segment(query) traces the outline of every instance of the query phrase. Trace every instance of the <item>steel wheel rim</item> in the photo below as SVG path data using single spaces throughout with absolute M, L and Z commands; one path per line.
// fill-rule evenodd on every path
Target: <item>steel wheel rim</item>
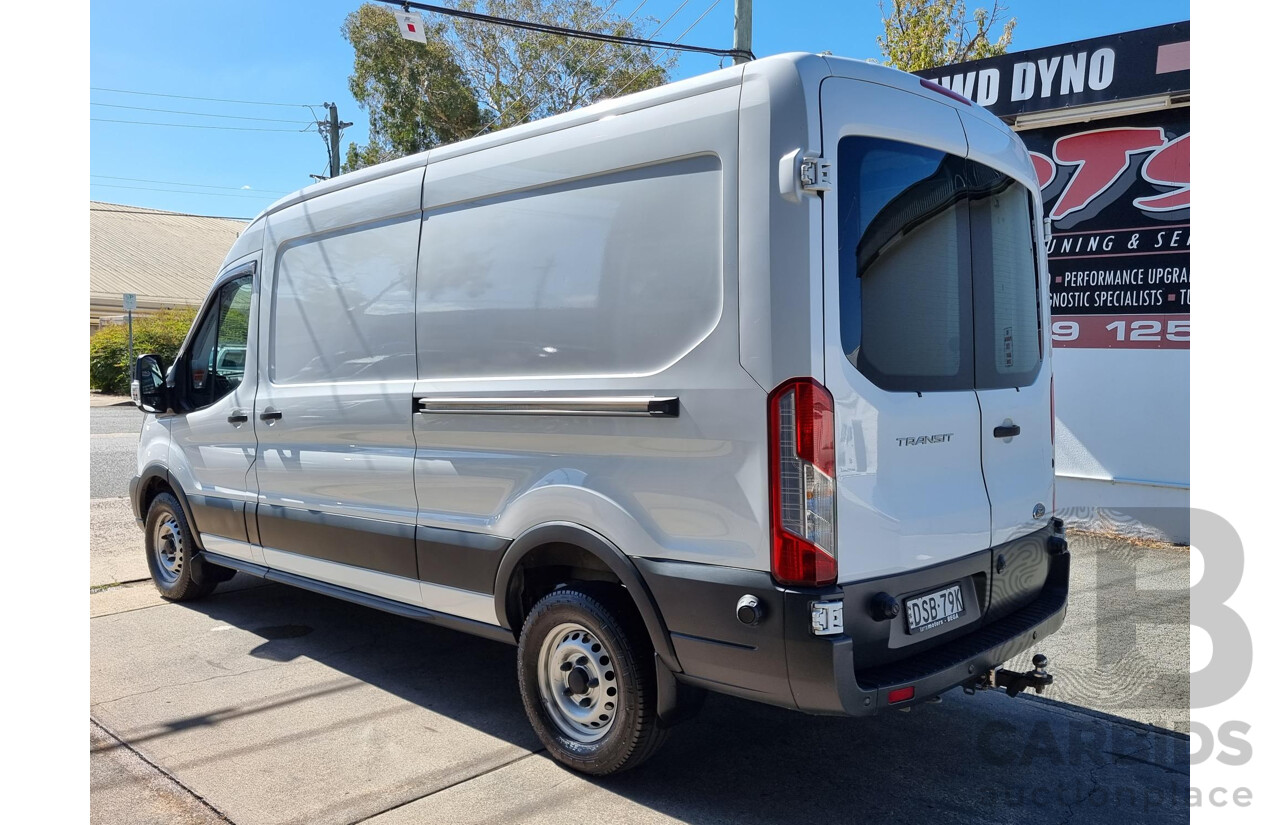
M 167 584 L 175 583 L 182 573 L 183 563 L 181 526 L 174 515 L 170 514 L 161 518 L 157 523 L 154 534 L 154 547 L 153 554 L 156 561 L 156 568 L 158 579 Z
M 573 740 L 585 744 L 596 742 L 608 734 L 615 722 L 620 690 L 615 659 L 601 639 L 582 625 L 570 622 L 557 625 L 545 637 L 540 649 L 537 667 L 541 699 L 548 715 L 561 733 Z

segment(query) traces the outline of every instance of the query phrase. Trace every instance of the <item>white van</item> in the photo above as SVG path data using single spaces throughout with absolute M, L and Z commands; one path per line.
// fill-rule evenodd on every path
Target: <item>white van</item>
M 998 120 L 958 96 L 909 74 L 849 59 L 787 54 L 745 64 L 345 175 L 279 200 L 242 232 L 174 365 L 140 358 L 135 397 L 147 414 L 131 496 L 157 587 L 170 600 L 199 598 L 236 570 L 514 644 L 528 717 L 552 755 L 573 768 L 600 775 L 642 762 L 707 689 L 813 713 L 861 715 L 920 702 L 956 686 L 1044 687 L 1044 668 L 1016 675 L 997 667 L 1059 627 L 1065 614 L 1069 557 L 1054 506 L 1048 286 L 1036 176 L 1023 143 Z M 224 354 L 242 349 L 243 365 L 223 373 Z

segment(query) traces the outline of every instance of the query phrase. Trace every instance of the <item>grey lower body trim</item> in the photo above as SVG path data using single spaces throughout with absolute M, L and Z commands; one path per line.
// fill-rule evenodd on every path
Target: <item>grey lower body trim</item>
M 634 562 L 651 593 L 668 631 L 683 672 L 676 675 L 677 680 L 723 692 L 786 707 L 795 707 L 787 675 L 784 627 L 783 591 L 777 588 L 768 572 L 676 561 L 635 558 Z M 764 615 L 756 625 L 743 624 L 737 617 L 737 602 L 745 595 L 755 596 Z
M 415 525 L 265 504 L 258 504 L 257 512 L 259 538 L 262 546 L 411 579 L 417 579 L 417 562 L 414 537 Z
M 484 534 L 418 525 L 416 532 L 417 577 L 422 581 L 447 587 L 493 595 L 496 573 L 504 552 L 511 545 L 511 540 Z
M 493 595 L 497 568 L 511 540 L 486 534 L 343 515 L 261 503 L 257 508 L 257 538 L 264 547 L 458 590 Z
M 407 604 L 283 571 L 272 570 L 264 566 L 206 551 L 202 553 L 210 562 L 271 581 L 290 585 L 404 617 L 422 621 L 513 645 L 517 642 L 511 631 L 501 627 L 442 613 L 425 608 Z
M 189 514 L 199 532 L 217 535 L 240 541 L 247 541 L 248 537 L 245 518 L 245 501 L 194 493 L 187 496 L 190 508 Z

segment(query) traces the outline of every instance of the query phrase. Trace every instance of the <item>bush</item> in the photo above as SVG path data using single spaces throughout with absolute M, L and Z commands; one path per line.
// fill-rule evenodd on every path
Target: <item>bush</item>
M 129 394 L 128 333 L 127 324 L 106 326 L 91 335 L 90 342 L 90 388 L 106 393 Z M 158 354 L 166 367 L 172 363 L 180 346 L 194 322 L 197 310 L 193 306 L 162 310 L 156 315 L 134 317 L 134 355 Z

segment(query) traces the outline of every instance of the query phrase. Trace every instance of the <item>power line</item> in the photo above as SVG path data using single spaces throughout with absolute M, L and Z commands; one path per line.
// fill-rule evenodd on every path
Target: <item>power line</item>
M 90 90 L 136 95 L 163 97 L 170 98 L 250 105 L 309 108 L 319 104 L 282 103 L 214 98 L 130 90 L 117 89 L 91 86 Z
M 185 124 L 123 120 L 91 117 L 90 121 L 142 125 L 171 127 L 247 131 L 301 133 L 310 131 L 311 126 L 301 129 L 290 129 L 224 126 L 201 124 Z
M 487 131 L 494 125 L 499 124 L 510 110 L 523 102 L 518 98 L 509 102 L 497 115 L 492 124 L 486 124 L 472 136 L 474 138 Z M 579 43 L 569 43 L 567 51 L 562 54 L 562 63 L 568 63 L 568 57 L 576 55 Z M 613 0 L 613 2 L 592 21 L 592 25 L 599 23 L 620 0 Z M 587 66 L 603 49 L 605 44 L 601 43 L 591 52 L 583 63 Z M 649 0 L 642 0 L 621 22 L 626 24 Z M 531 112 L 522 119 L 521 123 L 527 122 L 535 113 Z M 545 79 L 548 72 L 539 79 Z
M 518 20 L 428 4 L 395 0 L 378 0 L 384 3 L 436 13 L 490 24 L 592 40 L 652 48 L 661 48 L 709 54 L 724 57 L 745 57 L 753 60 L 755 55 L 741 50 L 695 46 L 673 42 L 659 41 L 638 37 L 591 32 L 544 23 Z
M 233 190 L 240 191 L 243 187 L 233 187 L 183 182 L 178 182 L 158 180 L 91 174 L 90 178 L 100 178 L 110 180 L 117 180 L 144 183 L 150 183 L 205 188 Z M 272 194 L 283 195 L 291 193 L 277 190 L 264 190 L 258 189 L 252 191 Z
M 693 30 L 722 0 L 714 0 L 696 20 L 681 33 L 676 39 L 677 43 L 681 40 Z M 637 80 L 642 76 L 643 70 L 634 75 L 630 81 L 619 90 L 618 95 L 622 94 Z
M 665 18 L 651 34 L 655 35 L 661 32 L 688 4 L 691 0 L 684 0 L 666 19 Z M 612 80 L 623 68 L 619 65 L 608 72 L 600 84 L 602 90 L 606 88 L 609 81 Z M 642 69 L 634 75 L 627 85 L 629 85 L 641 76 L 648 67 Z M 669 50 L 663 49 L 664 52 Z
M 252 121 L 300 124 L 309 124 L 311 121 L 241 116 L 167 109 L 129 106 L 125 105 L 96 102 L 90 102 L 90 106 L 96 106 L 120 109 L 197 116 L 203 117 L 233 119 Z
M 91 186 L 132 190 L 163 192 L 179 194 L 192 194 L 204 196 L 237 197 L 247 197 L 277 199 L 276 195 L 262 195 L 246 193 L 241 194 L 216 192 L 199 192 L 174 189 L 163 189 L 151 187 L 142 187 L 113 184 L 90 183 Z

